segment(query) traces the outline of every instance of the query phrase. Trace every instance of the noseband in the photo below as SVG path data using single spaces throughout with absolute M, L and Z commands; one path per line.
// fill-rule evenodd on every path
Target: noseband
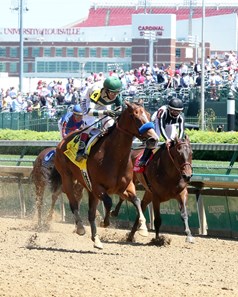
M 192 166 L 190 162 L 186 162 L 180 165 L 180 167 L 178 167 L 175 163 L 175 161 L 172 155 L 171 154 L 169 147 L 167 147 L 168 154 L 175 167 L 182 176 L 182 172 L 181 172 L 184 167 L 186 166 L 190 166 L 191 168 L 192 171 Z M 175 149 L 176 149 L 180 146 L 187 143 L 183 142 L 181 143 L 179 143 L 175 145 Z

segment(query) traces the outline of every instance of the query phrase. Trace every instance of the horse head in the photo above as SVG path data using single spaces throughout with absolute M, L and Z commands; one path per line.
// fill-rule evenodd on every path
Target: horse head
M 176 137 L 174 141 L 172 143 L 170 148 L 168 148 L 168 151 L 170 158 L 174 164 L 177 170 L 186 182 L 189 182 L 192 176 L 192 150 L 189 138 L 188 136 L 184 136 L 186 137 L 183 139 L 178 139 L 178 137 Z
M 157 134 L 154 129 L 154 125 L 150 120 L 150 114 L 146 111 L 142 105 L 125 101 L 125 107 L 126 107 L 123 111 L 119 119 L 118 118 L 117 128 L 120 130 L 125 132 L 125 133 L 138 138 L 143 141 L 145 141 L 147 147 L 152 148 L 154 148 L 159 138 Z

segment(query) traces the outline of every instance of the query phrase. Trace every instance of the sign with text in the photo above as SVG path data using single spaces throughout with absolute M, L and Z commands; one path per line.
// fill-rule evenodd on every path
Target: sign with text
M 132 34 L 133 38 L 138 39 L 148 39 L 149 32 L 152 37 L 156 39 L 162 38 L 175 39 L 176 39 L 176 15 L 174 14 L 161 14 L 163 15 L 155 14 L 134 14 L 136 15 L 132 15 Z

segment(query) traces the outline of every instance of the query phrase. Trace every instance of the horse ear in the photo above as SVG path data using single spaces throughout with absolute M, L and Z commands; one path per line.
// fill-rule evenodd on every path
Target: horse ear
M 139 105 L 140 105 L 144 106 L 144 100 L 141 98 L 140 98 L 137 103 Z
M 188 142 L 190 142 L 189 136 L 186 134 L 185 135 L 185 140 Z
M 130 106 L 131 108 L 131 103 L 129 101 L 125 100 L 124 102 L 128 108 Z

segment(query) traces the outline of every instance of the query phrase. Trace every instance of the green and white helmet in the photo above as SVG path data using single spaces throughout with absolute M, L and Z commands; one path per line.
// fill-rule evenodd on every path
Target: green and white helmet
M 114 76 L 109 76 L 111 77 L 106 78 L 103 85 L 105 89 L 106 89 L 111 92 L 117 93 L 121 91 L 122 85 L 121 80 L 118 78 Z

